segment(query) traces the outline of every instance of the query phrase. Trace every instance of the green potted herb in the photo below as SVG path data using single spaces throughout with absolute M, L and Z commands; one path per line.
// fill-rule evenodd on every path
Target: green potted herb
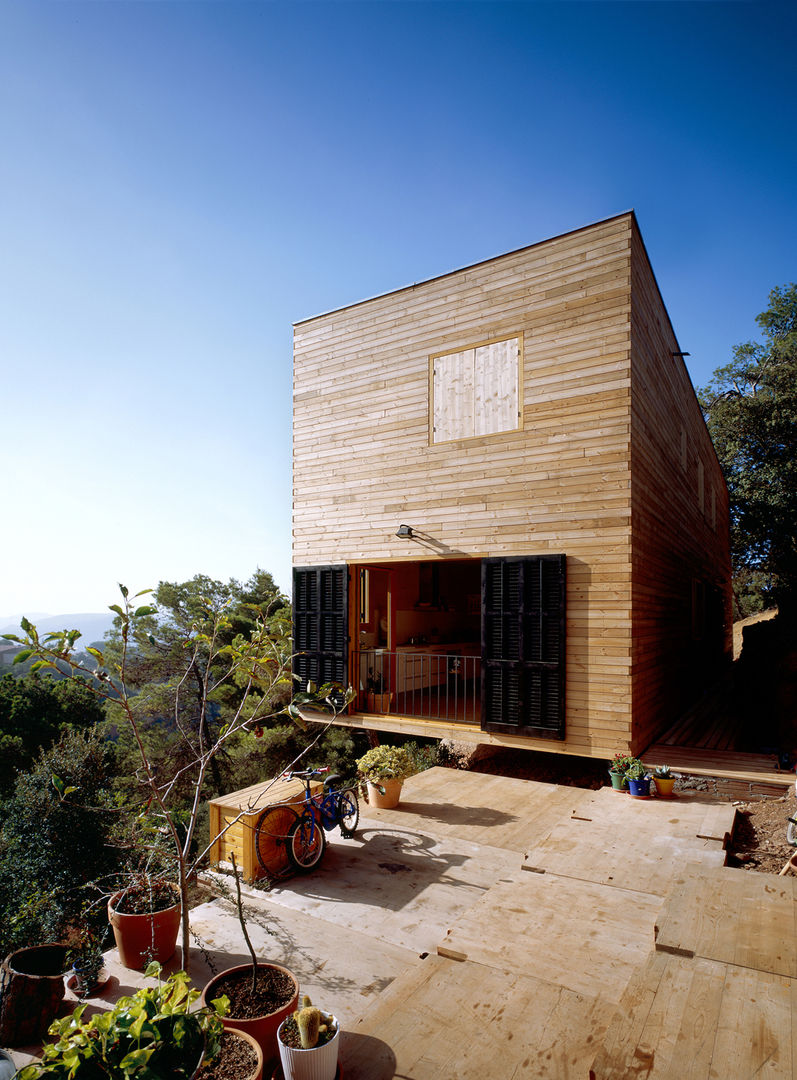
M 42 1048 L 41 1063 L 26 1066 L 17 1074 L 18 1080 L 142 1080 L 190 1080 L 205 1060 L 213 1058 L 219 1049 L 223 1026 L 221 1018 L 227 1002 L 218 1002 L 214 1008 L 190 1009 L 200 993 L 190 988 L 187 974 L 181 970 L 153 987 L 142 987 L 133 996 L 121 998 L 110 1011 L 97 1013 L 84 1018 L 85 1005 L 79 1005 L 72 1014 L 55 1021 L 48 1031 L 53 1040 Z M 160 976 L 161 967 L 154 962 L 145 971 L 146 976 Z
M 625 774 L 629 789 L 629 794 L 635 797 L 648 797 L 650 793 L 649 789 L 650 785 L 651 775 L 646 769 L 642 762 L 638 760 L 634 760 L 632 764 L 627 768 Z
M 365 786 L 367 798 L 370 805 L 383 808 L 394 808 L 399 802 L 403 781 L 417 771 L 411 753 L 403 747 L 382 745 L 372 748 L 357 761 L 358 774 Z
M 79 997 L 88 997 L 96 993 L 103 980 L 104 968 L 104 957 L 102 945 L 90 926 L 86 925 L 80 934 L 79 943 L 69 950 L 68 958 L 72 963 L 72 973 L 69 985 Z
M 609 773 L 613 789 L 625 792 L 628 787 L 626 777 L 626 770 L 637 760 L 630 755 L 616 752 L 609 766 Z

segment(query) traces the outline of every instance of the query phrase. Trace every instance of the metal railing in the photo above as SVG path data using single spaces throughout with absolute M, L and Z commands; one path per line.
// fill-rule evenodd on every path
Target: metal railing
M 480 725 L 481 657 L 454 653 L 432 653 L 413 649 L 389 651 L 378 649 L 355 652 L 355 669 L 358 674 L 358 710 L 379 715 L 397 715 Z

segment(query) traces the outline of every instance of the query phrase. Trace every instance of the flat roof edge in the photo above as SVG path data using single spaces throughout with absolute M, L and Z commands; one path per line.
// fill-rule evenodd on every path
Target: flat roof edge
M 636 224 L 641 236 L 634 209 L 630 209 L 570 230 L 547 237 L 532 244 L 527 245 L 459 267 L 447 272 L 381 293 L 300 319 L 292 323 L 294 328 L 327 316 L 355 308 L 382 298 L 393 296 L 449 277 L 464 271 L 487 265 L 500 259 L 519 254 L 551 241 L 561 239 L 629 216 Z

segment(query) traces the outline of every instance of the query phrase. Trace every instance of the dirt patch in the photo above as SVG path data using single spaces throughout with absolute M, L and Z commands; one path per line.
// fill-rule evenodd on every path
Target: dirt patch
M 737 810 L 737 824 L 729 849 L 728 865 L 766 873 L 778 874 L 785 863 L 795 850 L 786 839 L 787 819 L 792 816 L 797 817 L 797 799 L 792 791 L 785 797 L 764 799 L 753 802 L 737 802 L 733 804 Z

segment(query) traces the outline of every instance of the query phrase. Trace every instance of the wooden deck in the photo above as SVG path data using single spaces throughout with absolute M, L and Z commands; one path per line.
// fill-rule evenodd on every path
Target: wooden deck
M 672 800 L 634 800 L 606 789 L 595 792 L 473 774 L 432 771 L 413 779 L 398 810 L 378 812 L 380 821 L 480 845 L 488 844 L 519 852 L 518 871 L 501 874 L 479 900 L 454 916 L 436 951 L 400 975 L 346 1033 L 341 1057 L 347 1080 L 387 1080 L 396 1076 L 418 1080 L 544 1077 L 553 1080 L 593 1076 L 647 1076 L 648 1061 L 678 1045 L 678 1024 L 695 1016 L 694 994 L 716 976 L 710 965 L 721 965 L 719 946 L 703 945 L 717 919 L 726 926 L 717 940 L 733 939 L 738 912 L 744 908 L 750 926 L 759 919 L 772 941 L 784 932 L 784 896 L 797 886 L 773 879 L 752 883 L 754 902 L 728 895 L 726 906 L 717 900 L 748 874 L 725 869 L 725 843 L 733 830 L 735 808 L 694 791 Z M 735 1006 L 745 1022 L 757 1023 L 770 998 L 758 1005 L 747 998 L 756 975 L 749 970 L 742 978 L 728 976 L 725 1000 L 693 1025 L 712 1045 L 681 1071 L 692 1078 L 753 1075 L 736 1069 L 736 1042 L 728 1025 Z M 788 996 L 780 986 L 771 1007 L 769 1034 L 758 1045 L 791 1062 Z M 691 981 L 668 976 L 687 959 L 660 951 L 676 935 L 679 949 L 717 954 L 697 957 Z M 705 894 L 713 896 L 720 910 L 705 923 L 688 915 Z M 760 973 L 764 983 L 782 977 L 768 970 Z M 779 898 L 768 907 L 767 881 Z M 636 1020 L 642 1000 L 647 1024 Z M 758 1052 L 751 1049 L 743 1061 L 753 1060 Z M 680 917 L 684 934 L 675 933 Z
M 438 768 L 409 779 L 395 811 L 363 806 L 357 837 L 346 841 L 331 832 L 326 857 L 317 871 L 261 890 L 248 888 L 249 927 L 258 955 L 294 969 L 304 992 L 342 1018 L 341 1071 L 347 1080 L 572 1080 L 674 1076 L 699 1079 L 794 1076 L 793 1044 L 797 977 L 797 877 L 781 878 L 726 868 L 724 849 L 737 812 L 730 803 L 692 790 L 672 799 L 636 800 L 607 788 L 596 791 Z M 191 911 L 191 925 L 206 949 L 191 956 L 191 977 L 201 986 L 213 970 L 247 962 L 235 908 L 216 900 Z M 109 959 L 114 995 L 128 992 L 144 976 L 124 971 Z
M 665 902 L 657 929 L 656 948 L 630 979 L 589 1075 L 594 1080 L 620 1080 L 629 1076 L 651 1080 L 675 1076 L 706 1077 L 795 1077 L 797 1070 L 793 1039 L 797 1030 L 797 949 L 795 934 L 797 887 L 794 878 L 785 879 L 738 870 L 727 870 L 685 875 Z

